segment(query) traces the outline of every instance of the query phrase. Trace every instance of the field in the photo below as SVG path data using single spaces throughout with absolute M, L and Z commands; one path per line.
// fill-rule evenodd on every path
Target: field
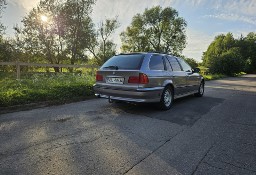
M 21 105 L 31 103 L 35 103 L 49 101 L 60 103 L 67 101 L 80 100 L 87 98 L 93 95 L 92 87 L 94 83 L 95 79 L 94 75 L 89 75 L 73 73 L 60 73 L 56 74 L 54 73 L 50 73 L 33 74 L 24 76 L 21 80 L 14 79 L 12 74 L 8 74 L 0 73 L 0 107 L 5 107 L 17 105 Z

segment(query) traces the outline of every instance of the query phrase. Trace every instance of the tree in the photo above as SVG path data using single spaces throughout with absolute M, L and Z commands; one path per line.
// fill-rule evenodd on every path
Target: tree
M 243 58 L 245 62 L 245 71 L 249 73 L 256 73 L 256 33 L 252 32 L 251 32 L 244 38 L 241 37 L 239 41 L 239 46 L 241 49 L 241 53 Z
M 17 39 L 20 43 L 19 46 L 21 47 L 20 49 L 33 55 L 37 58 L 39 58 L 38 62 L 47 62 L 53 64 L 59 64 L 62 60 L 65 52 L 62 44 L 63 44 L 64 37 L 62 34 L 63 28 L 60 29 L 58 26 L 59 23 L 56 21 L 60 15 L 59 12 L 60 5 L 57 0 L 41 0 L 38 6 L 32 9 L 27 16 L 23 18 L 22 22 L 23 22 L 24 27 L 23 29 L 15 27 Z M 57 73 L 60 68 L 54 68 Z
M 86 57 L 84 53 L 85 49 L 89 47 L 91 41 L 95 39 L 94 25 L 89 15 L 90 14 L 92 10 L 92 5 L 96 2 L 93 0 L 66 0 L 68 1 L 64 4 L 64 8 L 62 10 L 62 15 L 64 18 L 66 29 L 66 38 L 67 48 L 69 51 L 71 56 L 70 61 L 71 59 L 71 64 L 74 64 L 77 59 L 82 59 Z
M 6 0 L 0 0 L 0 20 L 2 18 L 2 14 L 4 9 L 5 9 L 7 4 L 6 5 Z M 2 22 L 0 22 L 0 34 L 1 36 L 0 37 L 2 37 L 2 35 L 5 29 L 4 24 L 3 26 Z
M 244 62 L 242 58 L 240 48 L 236 47 L 233 47 L 227 51 L 222 53 L 211 66 L 210 69 L 211 67 L 210 71 L 213 73 L 221 73 L 227 75 L 232 76 L 237 73 L 239 73 L 244 70 Z
M 198 63 L 195 59 L 191 58 L 184 58 L 185 61 L 193 68 L 194 68 L 198 67 Z
M 98 65 L 102 65 L 105 61 L 116 53 L 116 45 L 110 38 L 111 36 L 114 32 L 119 26 L 118 20 L 116 19 L 106 19 L 105 22 L 102 21 L 99 26 L 99 28 L 97 32 L 97 37 L 89 43 L 92 43 L 88 49 L 93 55 L 96 63 Z
M 56 64 L 69 62 L 73 64 L 79 60 L 86 60 L 87 58 L 85 51 L 89 44 L 90 38 L 94 36 L 93 24 L 89 15 L 91 11 L 94 0 L 65 0 L 61 1 L 57 0 L 41 0 L 38 6 L 32 9 L 26 17 L 22 20 L 24 28 L 20 29 L 16 27 L 17 39 L 22 44 L 18 44 L 24 52 L 29 52 L 37 58 L 42 58 L 37 61 L 48 62 L 52 64 Z M 54 68 L 57 73 L 59 68 Z
M 219 73 L 229 75 L 233 75 L 242 71 L 244 71 L 244 61 L 241 53 L 241 49 L 242 48 L 238 47 L 237 40 L 233 37 L 232 33 L 228 33 L 225 35 L 221 34 L 221 35 L 216 36 L 214 40 L 209 46 L 206 52 L 203 53 L 203 65 L 209 68 L 209 72 L 214 73 Z
M 9 39 L 10 40 L 6 39 L 1 39 L 0 44 L 0 61 L 8 62 L 9 61 L 15 61 L 13 60 L 14 58 L 14 54 L 15 50 L 14 47 L 13 40 Z
M 186 43 L 186 38 L 185 29 L 187 25 L 185 20 L 178 16 L 178 12 L 174 9 L 170 7 L 165 8 L 159 7 L 161 6 L 157 6 L 150 9 L 145 9 L 144 14 L 138 14 L 133 17 L 131 25 L 127 27 L 127 29 L 123 32 L 121 34 L 122 48 L 121 46 L 122 51 L 127 52 L 155 51 L 170 53 L 175 55 L 179 55 L 185 47 Z

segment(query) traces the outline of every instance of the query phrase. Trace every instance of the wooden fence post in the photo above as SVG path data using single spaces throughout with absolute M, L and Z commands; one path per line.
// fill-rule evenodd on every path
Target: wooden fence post
M 18 62 L 16 62 L 16 69 L 17 75 L 17 79 L 20 80 L 20 74 L 21 76 L 20 67 L 20 63 Z

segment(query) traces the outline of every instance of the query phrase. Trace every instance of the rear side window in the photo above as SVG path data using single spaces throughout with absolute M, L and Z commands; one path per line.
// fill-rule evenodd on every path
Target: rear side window
M 174 71 L 181 71 L 181 69 L 180 65 L 175 57 L 171 57 L 169 55 L 167 58 L 169 62 L 170 63 L 173 70 Z
M 166 65 L 165 63 L 166 67 L 167 72 L 168 71 L 172 71 L 172 67 L 171 67 L 170 63 L 166 57 L 165 56 L 165 61 Z
M 163 61 L 162 56 L 158 55 L 153 55 L 150 59 L 149 68 L 152 70 L 164 70 L 165 68 L 164 69 L 164 65 Z
M 117 69 L 137 70 L 139 70 L 141 66 L 143 59 L 145 55 L 143 54 L 135 54 L 131 55 L 119 55 L 111 57 L 110 59 L 103 64 L 101 68 L 106 69 L 113 69 L 113 67 Z

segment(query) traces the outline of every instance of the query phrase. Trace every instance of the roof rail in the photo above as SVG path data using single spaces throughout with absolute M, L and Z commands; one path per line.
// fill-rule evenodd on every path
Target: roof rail
M 124 55 L 137 54 L 145 54 L 147 52 L 129 52 L 125 53 L 120 53 L 116 55 Z
M 153 53 L 164 54 L 173 55 L 167 52 L 155 51 L 148 51 L 146 52 L 134 52 L 120 53 L 115 55 L 124 55 L 137 54 L 142 54 Z
M 164 54 L 168 54 L 170 53 L 158 51 L 149 51 L 149 53 L 155 53 Z

